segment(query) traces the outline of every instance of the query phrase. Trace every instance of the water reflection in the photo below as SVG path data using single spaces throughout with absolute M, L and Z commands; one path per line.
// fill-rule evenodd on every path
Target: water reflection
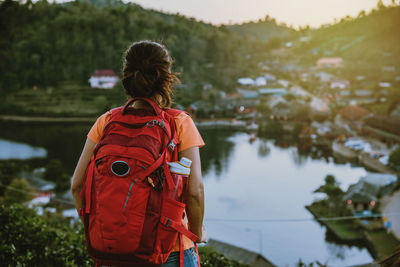
M 18 159 L 22 160 L 34 158 L 43 158 L 47 156 L 47 152 L 44 148 L 38 147 L 33 147 L 29 145 L 23 143 L 19 143 L 2 139 L 0 139 L 0 160 L 9 159 Z
M 268 144 L 267 140 L 263 139 L 261 140 L 260 140 L 258 148 L 258 156 L 261 158 L 267 157 L 270 154 L 271 150 Z
M 61 161 L 65 170 L 70 174 L 72 174 L 84 144 L 86 137 L 91 125 L 80 124 L 76 125 L 65 124 L 59 125 L 28 124 L 12 123 L 8 123 L 0 122 L 1 133 L 1 137 L 12 141 L 26 143 L 36 147 L 44 147 L 47 151 L 48 159 L 57 159 Z
M 236 133 L 229 131 L 208 131 L 200 131 L 207 146 L 200 150 L 206 192 L 206 213 L 205 218 L 210 237 L 255 251 L 261 250 L 263 255 L 279 266 L 293 265 L 301 258 L 308 263 L 317 260 L 323 263 L 328 261 L 330 266 L 346 266 L 373 261 L 367 250 L 352 246 L 341 245 L 330 237 L 323 227 L 314 221 L 304 206 L 311 203 L 314 197 L 312 192 L 322 184 L 327 173 L 333 174 L 340 183 L 343 190 L 347 190 L 348 185 L 354 183 L 366 172 L 363 168 L 351 166 L 347 164 L 338 165 L 330 157 L 329 153 L 321 149 L 316 149 L 308 143 L 286 137 L 267 139 L 258 138 L 253 143 L 249 143 L 249 135 L 245 133 Z M 72 173 L 89 129 L 91 125 L 52 125 L 48 126 L 38 125 L 23 126 L 16 124 L 5 127 L 1 125 L 0 137 L 7 139 L 45 148 L 48 152 L 48 158 L 61 160 L 66 170 Z M 305 222 L 267 223 L 206 221 L 211 218 L 218 219 L 250 219 L 310 218 Z
M 202 167 L 202 171 L 205 176 L 211 171 L 215 172 L 216 176 L 220 177 L 222 173 L 228 169 L 229 165 L 229 158 L 231 154 L 234 147 L 234 143 L 228 139 L 234 134 L 230 131 L 226 131 L 200 130 L 200 133 L 206 145 L 200 150 Z

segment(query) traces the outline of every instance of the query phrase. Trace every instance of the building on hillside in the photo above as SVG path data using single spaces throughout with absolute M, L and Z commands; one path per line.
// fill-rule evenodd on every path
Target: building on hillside
M 247 87 L 253 86 L 255 85 L 255 81 L 251 78 L 245 77 L 247 78 L 240 78 L 236 81 L 242 86 L 249 86 Z
M 319 72 L 314 75 L 314 76 L 318 78 L 319 78 L 320 82 L 329 82 L 333 79 L 333 75 L 325 72 Z
M 370 112 L 364 108 L 357 106 L 348 106 L 338 110 L 338 111 L 336 116 L 334 120 L 336 126 L 350 132 L 353 131 L 361 131 L 364 124 L 364 120 L 370 115 Z
M 380 101 L 379 95 L 374 92 L 375 91 L 364 89 L 357 89 L 352 92 L 348 90 L 341 90 L 338 95 L 338 99 L 337 100 L 340 105 L 358 105 L 376 103 L 374 102 Z
M 265 97 L 272 96 L 282 96 L 287 94 L 289 92 L 284 88 L 262 88 L 258 90 L 259 97 L 260 96 L 267 96 Z
M 349 121 L 354 121 L 361 120 L 371 113 L 366 109 L 362 107 L 356 106 L 348 106 L 338 110 L 338 114 L 339 114 L 345 119 Z
M 343 198 L 347 203 L 354 211 L 359 212 L 365 210 L 371 210 L 376 204 L 378 197 L 382 191 L 385 187 L 393 185 L 397 180 L 397 176 L 393 174 L 373 173 L 367 173 L 367 175 L 361 178 L 356 184 L 350 185 L 348 189 Z
M 390 88 L 391 87 L 391 83 L 387 82 L 379 82 L 379 87 L 384 88 Z
M 342 65 L 343 61 L 343 59 L 342 58 L 334 57 L 328 57 L 326 58 L 322 58 L 318 59 L 317 64 L 316 62 L 317 67 L 325 67 L 329 68 L 334 67 L 339 67 Z
M 214 248 L 218 252 L 222 254 L 229 259 L 235 260 L 251 267 L 271 267 L 276 266 L 259 253 L 254 252 L 238 247 L 219 241 L 212 239 L 210 239 L 206 245 Z
M 395 117 L 393 118 L 400 120 L 400 105 L 398 105 L 391 113 L 391 117 Z
M 345 89 L 350 86 L 350 82 L 347 80 L 335 80 L 337 81 L 332 81 L 330 85 L 331 90 L 332 89 L 337 89 L 335 88 L 341 89 Z
M 266 86 L 267 84 L 267 79 L 265 77 L 261 76 L 259 77 L 257 77 L 254 82 L 255 84 L 255 86 Z
M 387 72 L 395 72 L 396 68 L 395 66 L 383 66 L 382 69 L 382 71 Z
M 99 69 L 101 70 L 96 70 L 91 76 L 89 80 L 89 82 L 92 88 L 107 89 L 112 89 L 116 84 L 119 80 L 119 79 L 115 72 L 111 69 Z
M 243 97 L 241 98 L 248 99 L 253 99 L 258 98 L 259 94 L 257 91 L 248 90 L 238 89 L 237 92 Z

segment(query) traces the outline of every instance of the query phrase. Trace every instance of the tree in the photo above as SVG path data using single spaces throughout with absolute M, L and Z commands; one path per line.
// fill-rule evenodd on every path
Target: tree
M 17 178 L 13 179 L 10 185 L 6 188 L 4 196 L 3 201 L 5 204 L 10 205 L 14 203 L 19 203 L 21 204 L 32 199 L 32 192 L 30 188 L 29 189 L 29 184 L 27 180 L 23 178 Z
M 46 167 L 46 170 L 44 174 L 44 178 L 49 181 L 55 182 L 56 186 L 56 192 L 62 192 L 66 191 L 69 187 L 70 186 L 70 182 L 69 175 L 65 173 L 61 161 L 56 159 L 57 160 L 51 160 Z
M 400 170 L 400 147 L 398 147 L 398 148 L 392 151 L 389 156 L 389 165 L 395 169 L 398 170 Z
M 377 4 L 378 11 L 379 10 L 385 8 L 385 6 L 383 2 L 383 0 L 379 0 Z
M 3 266 L 93 266 L 92 262 L 88 257 L 85 246 L 85 240 L 81 223 L 72 225 L 68 223 L 62 218 L 52 218 L 55 225 L 50 225 L 43 216 L 39 216 L 31 209 L 26 208 L 20 205 L 12 205 L 10 206 L 0 205 L 0 220 L 4 231 L 0 231 L 0 240 L 2 241 L 0 247 L 0 261 Z
M 326 185 L 335 185 L 337 183 L 334 176 L 329 174 L 325 177 L 325 181 Z
M 0 184 L 3 185 L 1 188 L 0 186 L 0 196 L 2 196 L 3 195 L 5 191 L 5 187 L 4 186 L 8 186 L 17 173 L 18 169 L 18 165 L 13 162 L 12 162 L 6 161 L 8 162 L 0 162 Z

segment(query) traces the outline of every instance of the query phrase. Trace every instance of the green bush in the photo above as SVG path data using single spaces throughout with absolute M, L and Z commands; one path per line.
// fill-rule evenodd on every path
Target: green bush
M 32 192 L 30 188 L 29 189 L 29 184 L 27 180 L 23 178 L 16 178 L 11 181 L 9 188 L 8 186 L 6 189 L 4 195 L 3 201 L 4 203 L 9 205 L 15 203 L 21 203 L 21 204 L 32 199 Z
M 56 159 L 55 160 L 51 160 L 46 167 L 46 170 L 44 174 L 44 178 L 49 181 L 55 182 L 56 186 L 56 192 L 65 192 L 70 186 L 70 176 L 65 173 L 64 170 L 63 166 L 60 160 Z
M 0 234 L 1 245 L 0 246 L 0 261 L 2 266 L 91 266 L 93 265 L 86 252 L 85 242 L 81 224 L 77 224 L 72 227 L 61 218 L 51 225 L 45 221 L 43 217 L 38 216 L 33 210 L 17 205 L 8 206 L 0 205 L 0 220 L 2 227 Z
M 400 147 L 398 147 L 398 148 L 391 152 L 390 156 L 389 157 L 389 165 L 395 169 L 398 170 L 400 170 Z
M 65 218 L 52 214 L 42 217 L 38 215 L 32 210 L 17 204 L 9 206 L 0 205 L 0 221 L 2 228 L 0 235 L 0 258 L 1 266 L 93 266 L 93 262 L 87 254 L 85 240 L 81 222 L 71 225 Z M 236 267 L 247 266 L 234 261 L 230 260 L 210 247 L 199 247 L 199 252 L 202 265 L 204 267 L 218 266 L 223 267 Z
M 236 261 L 228 259 L 224 255 L 219 253 L 212 248 L 213 247 L 205 246 L 200 246 L 199 249 L 199 253 L 201 265 L 203 267 L 242 267 L 247 266 L 249 265 L 242 264 Z

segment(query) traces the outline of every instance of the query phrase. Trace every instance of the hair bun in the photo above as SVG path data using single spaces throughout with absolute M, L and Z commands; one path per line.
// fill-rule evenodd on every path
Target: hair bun
M 155 42 L 147 41 L 140 41 L 131 45 L 127 50 L 124 57 L 123 76 L 122 81 L 126 94 L 132 97 L 153 97 L 161 107 L 168 107 L 171 103 L 173 84 L 180 82 L 175 75 L 171 73 L 171 69 L 172 61 L 166 48 L 162 45 Z M 154 96 L 161 96 L 162 100 L 157 100 L 160 98 Z

